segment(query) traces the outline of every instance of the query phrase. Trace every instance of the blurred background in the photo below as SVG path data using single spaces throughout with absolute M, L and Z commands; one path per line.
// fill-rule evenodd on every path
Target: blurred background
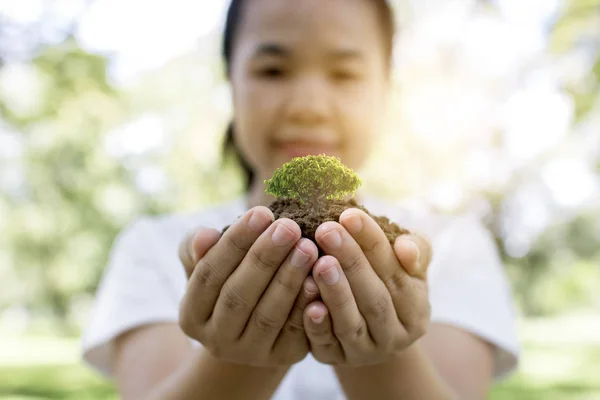
M 79 339 L 114 237 L 123 226 L 140 215 L 195 209 L 240 195 L 243 181 L 236 165 L 220 156 L 223 133 L 231 113 L 230 96 L 219 55 L 226 0 L 0 0 L 0 399 L 116 399 L 112 385 L 80 364 Z M 411 199 L 448 214 L 468 210 L 479 213 L 494 233 L 511 280 L 518 308 L 523 357 L 519 371 L 495 387 L 491 399 L 600 399 L 600 0 L 398 0 L 394 1 L 401 30 L 396 47 L 393 111 L 386 142 L 361 174 L 367 189 L 393 202 Z

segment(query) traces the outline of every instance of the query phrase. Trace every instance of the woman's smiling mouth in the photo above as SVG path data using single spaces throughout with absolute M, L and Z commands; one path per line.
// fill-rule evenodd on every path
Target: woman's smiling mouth
M 314 155 L 325 154 L 331 156 L 339 156 L 339 146 L 334 144 L 314 142 L 300 141 L 287 141 L 283 142 L 276 142 L 274 145 L 277 150 L 285 154 L 290 158 L 307 156 L 308 155 Z

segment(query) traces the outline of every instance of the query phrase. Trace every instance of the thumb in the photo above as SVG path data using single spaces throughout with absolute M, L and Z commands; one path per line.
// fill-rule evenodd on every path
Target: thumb
M 219 241 L 221 234 L 217 230 L 209 228 L 203 227 L 188 233 L 180 243 L 179 248 L 179 257 L 185 269 L 188 280 L 199 260 Z
M 432 255 L 431 243 L 425 238 L 419 235 L 413 234 L 409 235 L 402 235 L 397 238 L 394 244 L 394 251 L 400 263 L 407 273 L 412 276 L 417 278 L 426 279 L 428 269 Z

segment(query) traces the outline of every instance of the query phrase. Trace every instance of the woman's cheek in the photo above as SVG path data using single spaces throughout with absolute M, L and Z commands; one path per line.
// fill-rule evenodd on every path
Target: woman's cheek
M 359 168 L 364 163 L 372 149 L 374 140 L 378 131 L 381 129 L 382 125 L 379 116 L 383 114 L 374 108 L 374 104 L 363 99 L 347 103 L 344 108 L 345 111 L 341 119 L 342 123 L 341 129 L 344 131 L 344 152 L 347 158 L 345 162 L 350 168 Z
M 245 89 L 237 93 L 238 97 L 236 103 L 236 126 L 239 137 L 239 143 L 246 158 L 254 168 L 264 172 L 270 168 L 269 162 L 271 154 L 270 141 L 270 135 L 274 134 L 273 130 L 277 128 L 277 105 L 275 100 L 279 97 L 262 85 L 247 85 Z

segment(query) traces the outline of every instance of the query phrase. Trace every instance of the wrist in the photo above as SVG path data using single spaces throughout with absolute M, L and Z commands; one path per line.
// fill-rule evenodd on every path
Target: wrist
M 454 398 L 453 393 L 437 372 L 435 368 L 419 344 L 416 342 L 384 362 L 377 364 L 356 367 L 350 366 L 335 366 L 335 372 L 349 398 L 358 399 L 368 399 L 372 398 L 389 399 L 403 398 L 410 399 L 433 399 L 448 400 Z
M 397 368 L 410 368 L 411 362 L 423 355 L 419 347 L 416 343 L 391 356 L 384 361 L 373 364 L 368 364 L 356 366 L 345 364 L 334 365 L 334 369 L 342 372 L 351 373 L 357 373 L 379 369 L 386 366 L 388 364 L 393 364 Z
M 244 372 L 264 376 L 269 376 L 281 373 L 285 374 L 292 365 L 270 366 L 260 366 L 235 362 L 220 358 L 213 355 L 206 349 L 203 349 L 198 352 L 197 362 L 202 365 L 209 365 L 213 368 L 221 368 L 237 372 Z
M 275 367 L 257 367 L 233 363 L 213 357 L 205 348 L 193 349 L 192 355 L 169 377 L 152 389 L 145 398 L 154 400 L 171 399 L 185 400 L 189 399 L 226 400 L 266 400 L 271 398 L 274 392 L 287 372 L 287 368 Z

